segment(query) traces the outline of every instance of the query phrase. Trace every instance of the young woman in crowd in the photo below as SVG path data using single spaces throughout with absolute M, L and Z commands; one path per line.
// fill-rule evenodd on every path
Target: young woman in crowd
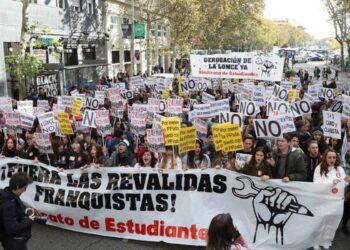
M 88 155 L 84 150 L 84 141 L 78 138 L 73 139 L 71 146 L 72 152 L 72 153 L 69 158 L 69 169 L 75 169 L 84 168 L 88 163 Z
M 53 150 L 54 154 L 52 158 L 52 165 L 56 167 L 61 171 L 69 168 L 69 158 L 70 154 L 69 154 L 68 150 L 64 149 L 64 143 L 58 140 L 53 143 Z
M 34 138 L 33 134 L 31 134 L 27 133 L 25 137 L 26 139 L 25 145 L 23 147 L 19 152 L 19 157 L 25 159 L 34 160 L 38 161 L 40 156 L 40 154 L 39 150 L 35 147 Z
M 101 146 L 98 145 L 94 143 L 91 143 L 91 144 L 88 151 L 89 156 L 88 161 L 88 166 L 93 166 L 97 168 L 99 168 L 103 166 L 103 157 L 102 150 Z
M 224 168 L 230 170 L 235 170 L 239 166 L 237 162 L 235 161 L 234 154 L 231 152 L 229 152 L 229 153 L 223 150 L 222 150 L 218 152 L 212 163 L 212 167 L 218 169 Z
M 18 155 L 17 144 L 15 139 L 11 137 L 8 137 L 5 142 L 1 154 L 2 156 L 11 158 L 19 156 Z
M 135 166 L 137 168 L 145 167 L 154 168 L 158 168 L 158 162 L 157 158 L 156 158 L 154 153 L 148 149 L 144 149 L 141 154 L 139 158 L 138 164 L 137 162 Z
M 181 158 L 177 155 L 179 154 L 175 153 L 173 146 L 166 146 L 166 150 L 164 154 L 163 152 L 163 157 L 160 164 L 160 169 L 164 169 L 181 170 L 182 168 L 182 163 Z
M 319 150 L 319 152 L 320 152 L 322 156 L 323 154 L 329 147 L 329 146 L 326 141 L 323 134 L 323 130 L 322 129 L 317 127 L 312 130 L 312 136 L 310 140 L 309 141 L 313 140 L 317 141 Z
M 339 183 L 343 182 L 348 183 L 349 181 L 349 176 L 346 176 L 344 170 L 340 165 L 340 159 L 339 155 L 335 149 L 329 149 L 324 153 L 322 161 L 320 165 L 316 167 L 314 174 L 313 182 L 316 183 L 329 184 L 333 184 L 332 192 L 336 194 L 338 191 Z M 320 249 L 320 245 L 325 249 L 329 249 L 332 244 L 331 240 L 333 237 L 328 232 L 335 231 L 338 226 L 337 222 L 332 225 L 329 223 L 328 227 L 324 229 L 323 234 L 318 237 L 319 245 L 315 245 L 313 249 Z
M 243 168 L 235 168 L 241 173 L 253 176 L 260 177 L 261 180 L 265 181 L 271 178 L 272 176 L 272 172 L 270 164 L 267 161 L 267 155 L 263 147 L 259 147 L 255 149 L 255 152 L 253 156 L 249 162 L 245 164 Z
M 135 165 L 136 161 L 135 157 L 134 156 L 128 149 L 129 143 L 128 141 L 124 139 L 117 144 L 116 149 L 108 159 L 108 151 L 105 147 L 104 150 L 104 166 L 112 167 L 116 166 L 120 167 L 121 166 L 125 166 L 123 167 L 129 166 L 133 167 Z
M 211 167 L 211 164 L 209 156 L 203 153 L 203 145 L 201 141 L 200 140 L 196 140 L 196 149 L 188 152 L 184 157 L 183 160 L 183 168 L 184 170 L 191 169 L 206 169 Z
M 217 214 L 211 221 L 209 227 L 208 235 L 207 250 L 248 250 L 250 249 L 247 243 L 233 224 L 232 218 L 230 214 Z
M 329 138 L 329 143 L 328 141 L 329 147 L 329 148 L 334 150 L 338 153 L 342 152 L 341 151 L 342 145 L 342 141 L 338 139 L 334 138 Z

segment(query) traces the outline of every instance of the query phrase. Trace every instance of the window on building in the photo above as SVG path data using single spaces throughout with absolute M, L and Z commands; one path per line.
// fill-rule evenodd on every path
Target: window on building
M 125 18 L 124 16 L 123 20 L 123 24 L 129 24 L 129 18 Z
M 91 14 L 92 14 L 92 4 L 90 3 L 88 3 L 88 13 Z
M 28 2 L 32 3 L 37 4 L 37 0 L 31 0 Z
M 64 8 L 64 4 L 65 0 L 56 0 L 56 7 L 63 9 Z
M 124 51 L 124 62 L 131 62 L 131 52 L 129 51 Z
M 83 11 L 83 3 L 84 5 L 83 0 L 79 0 L 80 13 L 81 12 Z
M 96 60 L 96 56 L 95 47 L 86 47 L 88 48 L 83 48 L 83 56 L 84 60 Z
M 112 51 L 112 62 L 113 64 L 118 63 L 120 63 L 120 52 L 118 51 Z
M 167 29 L 167 27 L 164 27 L 163 29 L 163 33 L 164 37 L 167 37 L 167 32 L 168 34 Z
M 75 12 L 80 12 L 80 7 L 78 6 L 74 6 L 73 8 Z
M 65 65 L 67 66 L 78 65 L 78 58 L 77 49 L 75 48 L 71 49 L 65 49 L 64 53 L 65 61 Z

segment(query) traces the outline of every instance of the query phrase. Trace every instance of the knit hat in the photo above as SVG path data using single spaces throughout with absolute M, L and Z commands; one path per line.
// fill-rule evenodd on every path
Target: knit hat
M 318 127 L 314 128 L 313 127 L 312 134 L 313 134 L 317 132 L 321 134 L 322 135 L 323 135 L 323 131 L 322 128 Z
M 117 144 L 117 148 L 119 148 L 120 145 L 124 145 L 127 149 L 128 148 L 130 144 L 129 143 L 126 139 L 125 139 L 121 141 Z

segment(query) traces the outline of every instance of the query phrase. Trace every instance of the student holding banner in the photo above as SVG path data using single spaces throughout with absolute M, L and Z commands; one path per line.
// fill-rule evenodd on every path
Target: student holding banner
M 329 184 L 333 184 L 332 192 L 336 194 L 338 192 L 338 188 L 341 187 L 338 183 L 349 184 L 350 178 L 345 173 L 343 168 L 340 165 L 340 158 L 338 153 L 333 149 L 328 149 L 324 154 L 321 164 L 316 167 L 314 174 L 313 182 L 316 183 Z M 329 249 L 332 243 L 328 241 L 324 241 L 321 239 L 320 245 L 325 249 Z M 324 234 L 328 234 L 328 231 L 332 232 L 334 226 L 336 227 L 339 225 L 333 225 L 329 224 L 329 227 L 325 228 Z M 317 245 L 313 247 L 316 250 L 321 248 Z
M 196 146 L 195 150 L 190 151 L 184 156 L 182 160 L 183 162 L 183 168 L 184 170 L 191 169 L 201 169 L 203 170 L 211 167 L 211 164 L 209 156 L 203 153 L 203 144 L 200 140 L 196 140 Z
M 129 143 L 125 138 L 124 140 L 119 142 L 119 143 L 116 147 L 116 149 L 108 159 L 107 151 L 104 151 L 104 166 L 110 167 L 119 166 L 129 167 L 129 166 L 133 167 L 135 165 L 136 161 L 136 160 L 133 154 L 128 150 Z
M 69 165 L 69 157 L 70 155 L 68 150 L 64 148 L 64 146 L 63 142 L 57 140 L 53 142 L 53 149 L 54 155 L 53 155 L 51 160 L 52 162 L 52 166 L 58 167 L 59 171 L 63 171 L 64 169 L 68 169 Z
M 39 151 L 35 146 L 34 141 L 33 134 L 27 133 L 25 137 L 26 141 L 25 145 L 22 148 L 19 152 L 18 156 L 21 158 L 25 159 L 34 160 L 38 161 L 40 156 L 40 152 Z
M 19 152 L 18 153 L 16 140 L 11 137 L 8 137 L 5 142 L 1 154 L 2 157 L 8 157 L 10 158 L 17 157 Z
M 260 147 L 256 148 L 253 156 L 249 162 L 245 164 L 243 168 L 236 168 L 237 171 L 242 173 L 245 174 L 253 176 L 260 177 L 261 180 L 265 181 L 271 178 L 272 178 L 272 172 L 271 167 L 267 160 L 267 155 L 264 148 L 263 147 Z
M 93 166 L 97 168 L 99 168 L 103 166 L 103 155 L 101 146 L 100 146 L 95 143 L 91 143 L 89 147 L 88 152 L 89 157 L 88 160 L 88 166 Z
M 147 149 L 144 149 L 139 158 L 139 160 L 137 164 L 136 162 L 135 168 L 147 167 L 152 168 L 158 168 L 158 161 L 156 157 L 155 156 L 154 152 L 153 152 L 146 148 Z
M 272 158 L 268 161 L 273 167 L 273 178 L 282 179 L 283 182 L 296 181 L 305 181 L 307 177 L 307 173 L 306 171 L 305 164 L 303 156 L 300 151 L 290 146 L 289 144 L 291 140 L 291 136 L 287 134 L 283 134 L 283 138 L 279 138 L 277 141 L 277 147 L 272 153 Z
M 84 150 L 84 141 L 78 138 L 75 138 L 71 144 L 72 154 L 69 158 L 69 169 L 75 169 L 84 168 L 88 163 L 88 156 L 86 152 Z
M 233 152 L 225 152 L 224 150 L 220 150 L 222 151 L 219 151 L 214 159 L 213 164 L 212 162 L 212 167 L 218 169 L 224 168 L 230 170 L 234 170 L 238 168 L 239 168 L 239 164 L 235 160 Z
M 174 146 L 166 146 L 165 148 L 166 150 L 164 154 L 163 152 L 163 157 L 160 163 L 160 169 L 161 169 L 182 170 L 182 163 L 181 159 L 175 151 L 174 148 Z

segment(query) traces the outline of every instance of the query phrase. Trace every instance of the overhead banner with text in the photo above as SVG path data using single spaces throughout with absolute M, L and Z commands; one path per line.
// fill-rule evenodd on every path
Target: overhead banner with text
M 218 78 L 228 78 L 251 79 L 271 81 L 281 81 L 282 79 L 284 62 L 284 58 L 277 57 L 255 56 L 245 53 L 234 53 L 230 54 L 202 55 L 190 55 L 191 67 L 191 76 L 195 77 Z
M 263 182 L 258 178 L 248 176 L 224 169 L 192 169 L 185 171 L 175 171 L 163 170 L 161 174 L 157 169 L 137 168 L 108 167 L 97 169 L 92 167 L 85 170 L 66 170 L 60 173 L 53 167 L 28 160 L 4 158 L 0 160 L 0 188 L 6 187 L 11 176 L 18 171 L 26 172 L 32 177 L 33 182 L 21 197 L 25 204 L 38 210 L 39 214 L 48 216 L 48 224 L 66 229 L 92 234 L 113 237 L 199 246 L 206 245 L 209 222 L 218 213 L 230 213 L 236 226 L 247 241 L 252 249 L 306 249 L 321 242 L 327 242 L 333 239 L 343 212 L 343 195 L 344 185 L 340 183 L 336 185 L 292 182 L 286 184 L 277 179 Z

